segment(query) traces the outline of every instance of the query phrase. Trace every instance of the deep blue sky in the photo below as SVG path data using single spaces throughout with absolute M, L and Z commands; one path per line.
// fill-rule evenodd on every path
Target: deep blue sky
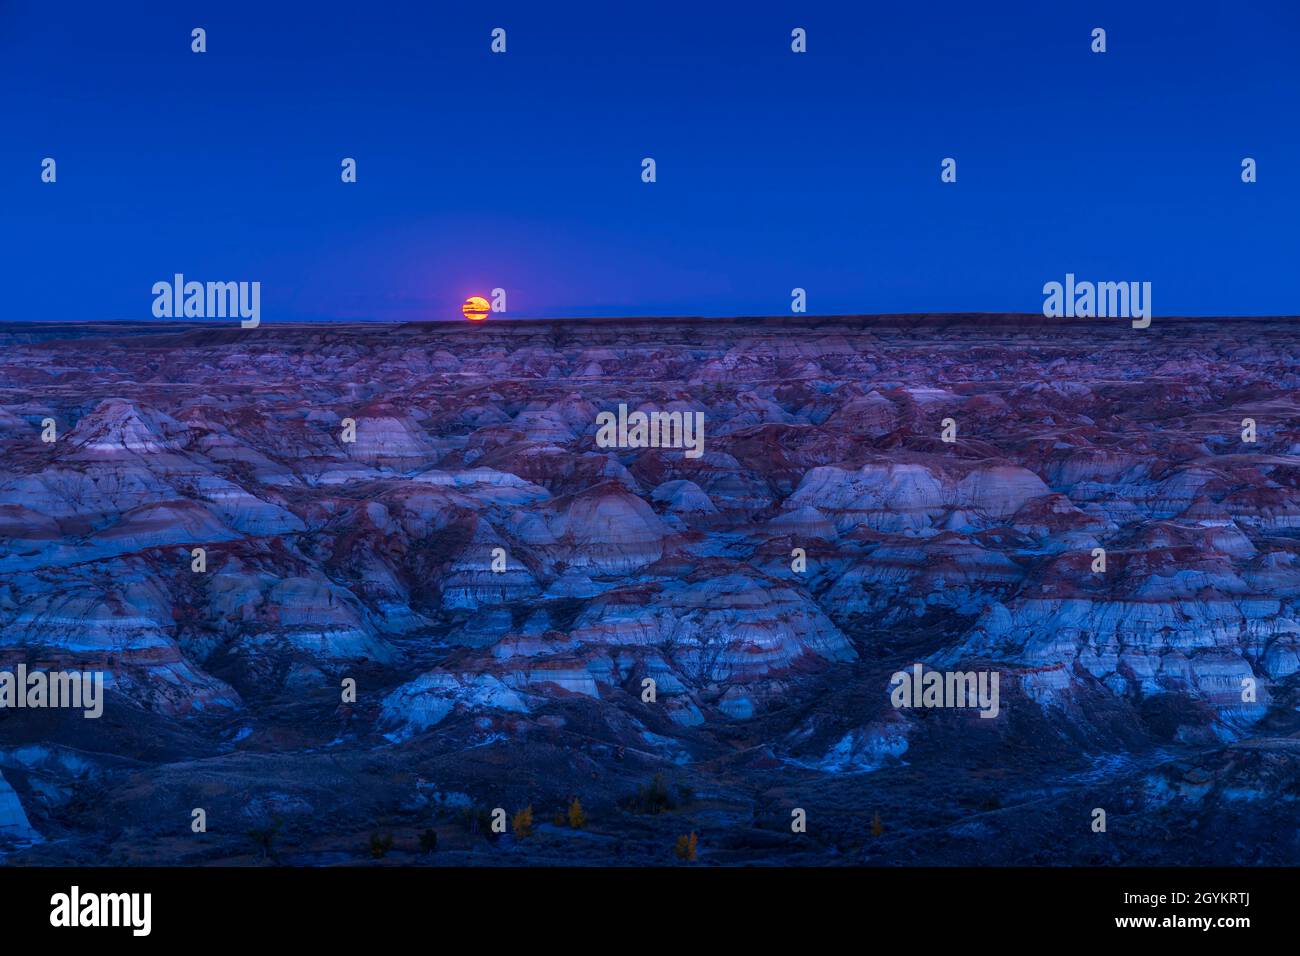
M 787 313 L 792 286 L 807 288 L 810 312 L 1040 310 L 1043 283 L 1072 271 L 1084 279 L 1152 281 L 1155 315 L 1300 312 L 1300 3 L 1278 2 L 772 3 L 452 3 L 326 2 L 289 12 L 275 2 L 18 3 L 0 2 L 0 240 L 6 319 L 150 319 L 151 285 L 179 271 L 196 280 L 261 280 L 263 319 L 455 317 L 463 296 L 505 286 L 513 316 Z M 340 183 L 341 157 L 358 159 L 359 183 Z M 808 29 L 809 53 L 790 53 L 790 29 Z M 1258 159 L 1259 183 L 1240 183 L 1242 157 Z M 209 52 L 190 53 L 191 27 L 207 28 Z M 39 182 L 42 157 L 58 160 L 58 184 Z M 1108 53 L 1089 52 L 1092 27 L 1108 29 Z M 507 28 L 508 53 L 491 55 L 489 32 Z M 940 160 L 958 159 L 958 183 L 940 183 Z M 658 160 L 658 183 L 640 182 L 641 157 Z

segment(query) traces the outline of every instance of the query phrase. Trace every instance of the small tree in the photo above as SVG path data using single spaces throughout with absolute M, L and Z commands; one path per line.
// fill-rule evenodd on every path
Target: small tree
M 432 829 L 426 829 L 421 832 L 419 839 L 419 843 L 421 851 L 426 854 L 430 854 L 436 851 L 438 840 L 438 835 L 436 831 Z
M 268 858 L 278 863 L 279 858 L 274 843 L 282 824 L 281 819 L 275 818 L 269 826 L 263 829 L 253 829 L 248 831 L 248 837 L 253 841 L 260 851 L 263 858 Z
M 569 806 L 567 813 L 568 823 L 571 828 L 581 828 L 585 826 L 588 818 L 580 803 L 579 799 L 575 796 Z
M 462 808 L 461 813 L 462 821 L 471 835 L 477 835 L 481 833 L 491 840 L 495 840 L 498 836 L 492 825 L 493 820 L 491 810 L 485 806 L 475 806 L 471 808 Z
M 370 852 L 372 857 L 376 859 L 383 859 L 392 848 L 393 844 L 393 838 L 391 833 L 382 835 L 377 832 L 372 832 L 370 839 Z
M 696 832 L 692 831 L 689 835 L 683 835 L 678 837 L 674 850 L 676 856 L 681 859 L 687 862 L 695 862 L 697 854 L 697 846 L 698 840 Z
M 644 813 L 658 814 L 676 807 L 662 774 L 656 774 L 648 785 L 639 788 L 635 804 L 637 810 Z
M 512 828 L 515 835 L 521 839 L 530 837 L 532 834 L 533 818 L 532 807 L 531 804 L 515 813 L 512 818 Z
M 882 835 L 884 830 L 880 815 L 877 810 L 874 814 L 871 826 L 871 832 L 874 837 L 878 837 Z

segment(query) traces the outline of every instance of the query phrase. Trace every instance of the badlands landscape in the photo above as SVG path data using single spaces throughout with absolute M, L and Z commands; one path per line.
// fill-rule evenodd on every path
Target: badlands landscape
M 298 325 L 181 322 L 0 325 L 0 667 L 105 673 L 106 697 L 98 720 L 73 709 L 0 709 L 0 862 L 9 864 L 508 865 L 1288 864 L 1300 859 L 1300 327 L 1294 319 L 1162 319 L 1139 331 L 1126 322 L 965 315 Z M 891 674 L 924 668 L 997 673 L 1001 698 L 995 717 L 967 708 L 894 707 Z M 703 450 L 597 445 L 597 415 L 619 408 L 703 415 Z

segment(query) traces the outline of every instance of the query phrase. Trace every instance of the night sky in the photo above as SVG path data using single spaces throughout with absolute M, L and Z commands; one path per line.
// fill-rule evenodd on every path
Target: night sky
M 792 287 L 807 288 L 809 313 L 1041 310 L 1043 284 L 1072 271 L 1084 279 L 1151 281 L 1155 316 L 1297 313 L 1300 185 L 1300 5 L 1293 2 L 769 3 L 455 3 L 324 3 L 292 13 L 271 2 L 19 3 L 0 3 L 0 190 L 5 320 L 151 319 L 152 284 L 182 271 L 187 279 L 261 281 L 263 320 L 457 318 L 463 297 L 505 287 L 511 316 L 788 314 Z M 1106 28 L 1108 53 L 1090 53 L 1092 27 Z M 357 159 L 358 183 L 340 182 L 341 158 Z M 808 53 L 790 52 L 792 28 L 807 28 Z M 958 160 L 958 182 L 940 183 L 942 158 Z M 192 54 L 190 30 L 205 27 L 209 52 Z M 1242 184 L 1241 159 L 1257 159 L 1259 182 Z M 507 29 L 507 53 L 490 53 L 492 28 Z M 56 158 L 58 182 L 41 183 L 41 159 Z M 658 182 L 641 182 L 641 159 L 656 159 Z

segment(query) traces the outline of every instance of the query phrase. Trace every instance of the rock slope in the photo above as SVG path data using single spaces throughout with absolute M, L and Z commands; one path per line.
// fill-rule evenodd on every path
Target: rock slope
M 832 848 L 756 850 L 750 827 L 783 829 L 781 800 L 827 803 L 818 812 L 856 820 L 869 807 L 838 783 L 867 773 L 902 807 L 941 806 L 951 828 L 965 827 L 959 786 L 931 793 L 915 774 L 939 766 L 976 782 L 1006 772 L 992 799 L 1077 793 L 1103 766 L 1116 776 L 1247 746 L 1274 770 L 1241 783 L 1242 799 L 1295 801 L 1295 749 L 1261 742 L 1290 739 L 1300 656 L 1300 347 L 1293 320 L 1163 320 L 1146 331 L 1017 315 L 383 325 L 0 325 L 0 666 L 104 672 L 107 716 L 0 709 L 0 835 L 68 837 L 21 851 L 38 863 L 103 839 L 142 842 L 133 860 L 166 862 L 186 856 L 164 834 L 186 832 L 188 801 L 205 792 L 242 833 L 263 817 L 295 820 L 318 840 L 412 813 L 412 771 L 485 806 L 584 794 L 612 820 L 646 778 L 667 772 L 710 794 L 729 829 L 714 836 L 720 862 L 785 859 L 824 863 Z M 891 707 L 889 675 L 919 662 L 925 669 L 997 671 L 1003 700 L 995 720 Z M 598 443 L 597 414 L 628 410 L 704 417 L 702 456 L 667 442 Z M 328 757 L 376 778 L 366 797 L 322 796 Z M 1165 770 L 1150 771 L 1144 790 L 1164 811 L 1181 791 Z M 240 848 L 217 841 L 206 859 L 240 859 Z M 1058 863 L 1092 852 L 1063 840 Z

